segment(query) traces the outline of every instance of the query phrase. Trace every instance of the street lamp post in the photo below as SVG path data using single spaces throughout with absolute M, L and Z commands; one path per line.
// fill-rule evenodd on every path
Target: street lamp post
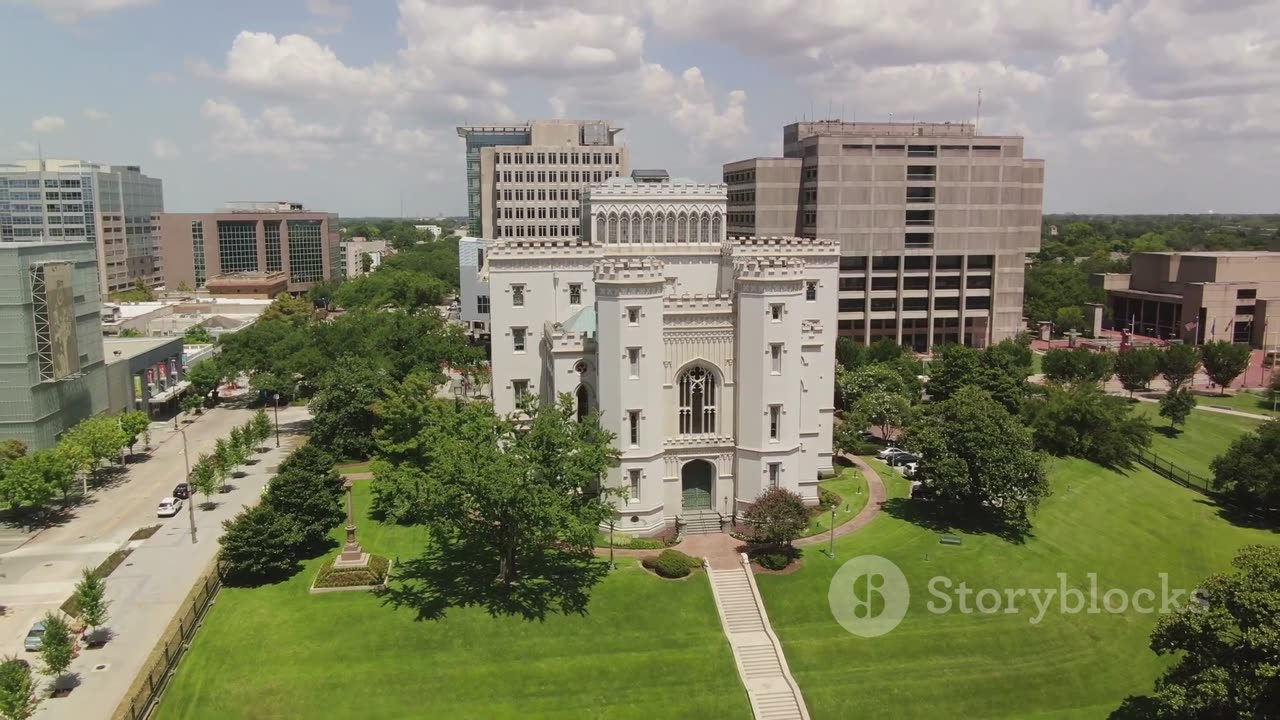
M 185 479 L 188 484 L 188 497 L 186 501 L 188 509 L 189 525 L 192 545 L 198 543 L 194 515 L 194 504 L 191 500 L 191 489 L 190 485 L 191 473 L 190 463 L 187 440 L 185 429 L 178 428 L 183 440 L 183 448 L 182 452 L 186 471 Z
M 278 449 L 280 446 L 279 421 L 278 415 L 280 395 L 277 391 L 274 395 L 275 434 L 275 444 Z
M 833 560 L 835 559 L 834 550 L 834 533 L 836 522 L 836 516 L 837 506 L 833 504 L 830 511 L 831 513 L 831 523 L 828 555 Z

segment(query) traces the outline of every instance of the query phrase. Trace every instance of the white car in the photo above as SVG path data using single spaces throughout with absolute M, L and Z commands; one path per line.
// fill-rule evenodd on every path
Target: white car
M 171 497 L 166 497 L 161 500 L 157 508 L 157 517 L 173 517 L 181 510 L 183 503 L 182 499 Z
M 887 447 L 877 452 L 877 457 L 883 460 L 887 460 L 898 454 L 906 453 L 908 451 L 895 447 Z
M 901 469 L 904 476 L 908 478 L 911 478 L 915 476 L 918 469 L 918 463 L 914 462 L 905 464 Z

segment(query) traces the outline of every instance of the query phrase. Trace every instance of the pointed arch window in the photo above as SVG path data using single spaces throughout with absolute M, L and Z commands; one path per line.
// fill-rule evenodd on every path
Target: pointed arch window
M 710 434 L 716 432 L 717 399 L 718 389 L 715 374 L 704 367 L 694 366 L 681 373 L 678 379 L 679 399 L 679 433 L 684 434 Z
M 627 213 L 623 213 L 620 218 L 621 230 L 620 242 L 624 244 L 632 242 L 631 231 L 631 225 L 629 216 Z
M 711 242 L 712 238 L 710 232 L 710 217 L 709 213 L 704 212 L 701 217 L 701 225 L 699 241 L 704 243 Z
M 608 241 L 607 232 L 607 222 L 605 217 L 602 215 L 597 218 L 597 228 L 595 242 L 600 243 L 604 243 Z
M 676 214 L 672 212 L 667 215 L 666 223 L 667 227 L 666 234 L 666 242 L 671 243 L 677 242 L 676 233 Z
M 607 242 L 611 244 L 616 244 L 618 241 L 618 218 L 616 214 L 611 214 L 609 217 L 609 229 Z
M 632 215 L 632 242 L 638 243 L 642 242 L 641 216 L 638 212 Z
M 718 243 L 722 241 L 723 236 L 722 229 L 722 220 L 721 213 L 717 212 L 712 215 L 711 228 L 711 236 L 710 241 Z
M 649 244 L 654 242 L 653 229 L 653 219 L 651 214 L 645 214 L 643 221 L 643 242 Z

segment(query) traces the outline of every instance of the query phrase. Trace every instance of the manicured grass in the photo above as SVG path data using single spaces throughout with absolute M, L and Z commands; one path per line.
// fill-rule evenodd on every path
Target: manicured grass
M 444 619 L 419 621 L 411 608 L 395 609 L 369 593 L 308 594 L 307 588 L 324 557 L 308 562 L 303 572 L 284 583 L 253 589 L 223 589 L 158 709 L 157 718 L 559 718 L 749 718 L 750 710 L 718 618 L 706 576 L 700 573 L 684 581 L 661 581 L 628 560 L 593 589 L 585 615 L 548 615 L 544 621 L 490 615 L 482 608 L 449 609 Z M 358 534 L 365 549 L 405 560 L 418 557 L 426 541 L 424 529 L 384 525 L 362 519 Z M 366 482 L 353 488 L 360 517 L 366 517 L 370 492 Z
M 336 466 L 339 473 L 345 474 L 370 473 L 370 461 L 352 461 L 339 464 Z
M 1211 478 L 1210 462 L 1224 452 L 1234 439 L 1244 433 L 1253 431 L 1262 421 L 1237 416 L 1198 410 L 1191 413 L 1178 435 L 1168 436 L 1169 421 L 1159 416 L 1158 406 L 1153 403 L 1140 403 L 1135 406 L 1136 412 L 1146 415 L 1156 431 L 1152 438 L 1151 451 L 1159 455 L 1162 460 L 1169 461 L 1205 478 Z M 1198 402 L 1204 402 L 1204 398 L 1198 398 Z
M 835 525 L 840 526 L 857 515 L 867 503 L 867 485 L 862 473 L 855 468 L 848 467 L 842 469 L 836 477 L 820 483 L 820 487 L 835 493 L 841 497 L 841 501 L 836 510 Z M 828 532 L 832 525 L 832 516 L 830 511 L 823 511 L 813 516 L 808 527 L 802 537 Z
M 927 606 L 938 601 L 929 591 L 930 579 L 940 575 L 972 588 L 1058 588 L 1058 573 L 1066 573 L 1068 586 L 1088 590 L 1088 573 L 1097 573 L 1099 590 L 1161 588 L 1159 573 L 1168 573 L 1170 588 L 1191 588 L 1211 572 L 1226 570 L 1237 548 L 1252 542 L 1277 542 L 1277 534 L 1232 526 L 1202 496 L 1141 468 L 1124 473 L 1111 472 L 1080 459 L 1055 460 L 1051 473 L 1054 492 L 1036 513 L 1032 534 L 1021 544 L 990 535 L 948 531 L 963 538 L 960 546 L 940 545 L 941 530 L 931 530 L 902 518 L 905 500 L 889 500 L 885 513 L 860 532 L 836 540 L 836 561 L 810 549 L 801 570 L 791 576 L 757 576 L 759 587 L 813 718 L 1105 718 L 1127 695 L 1147 693 L 1166 662 L 1147 649 L 1155 614 L 1061 614 L 1056 608 L 1034 625 L 1035 604 L 1025 601 L 1019 614 L 934 614 Z M 880 555 L 896 563 L 907 577 L 911 593 L 908 615 L 897 628 L 879 638 L 863 638 L 848 633 L 834 620 L 827 600 L 831 579 L 839 565 L 859 555 Z M 876 460 L 870 460 L 889 486 L 891 498 L 899 496 L 906 484 Z
M 1043 373 L 1042 366 L 1043 357 L 1044 357 L 1043 353 L 1036 352 L 1032 352 L 1032 375 L 1039 375 Z
M 1261 393 L 1239 391 L 1223 396 L 1197 396 L 1198 403 L 1203 406 L 1213 406 L 1257 414 L 1276 416 L 1280 414 L 1273 410 L 1273 402 L 1270 391 Z

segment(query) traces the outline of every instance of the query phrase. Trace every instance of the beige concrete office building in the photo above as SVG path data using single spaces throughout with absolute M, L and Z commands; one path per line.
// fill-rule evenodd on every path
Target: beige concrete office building
M 1174 338 L 1197 344 L 1217 340 L 1271 347 L 1280 339 L 1280 253 L 1260 251 L 1232 252 L 1171 252 L 1139 253 L 1131 256 L 1131 272 L 1126 274 L 1099 274 L 1092 278 L 1093 283 L 1107 292 L 1106 304 L 1111 310 L 1111 318 L 1105 325 L 1151 337 Z
M 153 218 L 153 228 L 163 255 L 167 289 L 208 289 L 212 292 L 221 287 L 229 293 L 256 297 L 269 296 L 279 292 L 304 292 L 318 283 L 336 277 L 340 267 L 337 215 L 306 210 L 300 203 L 237 202 L 216 213 L 161 213 Z
M 836 239 L 841 250 L 838 308 L 838 333 L 869 343 L 885 337 L 927 353 L 934 345 L 956 341 L 980 348 L 1023 331 L 1022 309 L 1026 256 L 1039 250 L 1044 176 L 1044 160 L 1024 158 L 1022 137 L 978 135 L 971 123 L 856 123 L 817 121 L 790 124 L 783 129 L 783 158 L 752 158 L 724 165 L 724 179 L 728 186 L 728 231 L 731 236 L 788 235 Z
M 585 186 L 630 174 L 629 155 L 626 147 L 615 144 L 621 129 L 607 121 L 544 120 L 518 125 L 457 127 L 458 135 L 466 139 L 466 168 L 468 203 L 468 231 L 481 238 L 574 238 L 580 235 L 580 197 Z

